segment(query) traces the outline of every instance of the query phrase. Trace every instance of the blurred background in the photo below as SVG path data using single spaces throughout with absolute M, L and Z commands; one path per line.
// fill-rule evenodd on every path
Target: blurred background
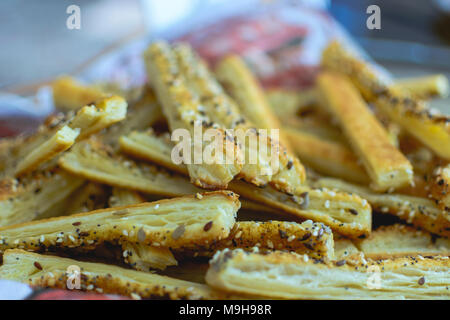
M 1 0 L 0 5 L 0 41 L 2 45 L 0 52 L 0 91 L 25 92 L 37 83 L 49 80 L 62 73 L 75 74 L 106 53 L 114 50 L 131 41 L 159 31 L 191 14 L 206 4 L 213 4 L 224 0 L 46 0 L 40 1 L 18 0 Z M 388 0 L 384 1 L 366 0 L 310 0 L 305 2 L 327 10 L 353 35 L 355 39 L 373 58 L 399 77 L 419 75 L 429 73 L 444 73 L 450 76 L 450 0 Z M 73 3 L 81 7 L 81 30 L 69 30 L 66 26 L 67 13 L 66 8 Z M 373 3 L 381 8 L 381 30 L 366 29 L 367 7 Z M 276 0 L 264 0 L 260 2 L 276 2 Z

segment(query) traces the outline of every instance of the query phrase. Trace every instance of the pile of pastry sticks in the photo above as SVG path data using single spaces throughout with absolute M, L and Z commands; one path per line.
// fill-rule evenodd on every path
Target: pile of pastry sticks
M 148 77 L 148 86 L 127 91 L 120 90 L 113 84 L 83 85 L 68 77 L 59 78 L 53 83 L 54 103 L 63 112 L 48 118 L 33 136 L 1 140 L 0 243 L 3 263 L 0 269 L 0 278 L 17 280 L 39 287 L 66 288 L 79 275 L 79 289 L 126 295 L 133 298 L 210 299 L 282 298 L 293 299 L 449 298 L 450 221 L 448 187 L 450 176 L 450 121 L 428 107 L 426 99 L 446 93 L 446 81 L 439 76 L 386 85 L 368 63 L 353 56 L 337 43 L 332 43 L 323 54 L 323 71 L 318 75 L 315 87 L 308 92 L 264 91 L 241 59 L 232 55 L 221 60 L 212 71 L 188 45 L 158 42 L 150 45 L 144 56 Z M 175 164 L 171 157 L 174 146 L 169 134 L 180 128 L 194 134 L 195 125 L 216 130 L 225 143 L 223 151 L 232 150 L 232 162 Z M 279 140 L 268 136 L 266 149 L 278 151 L 280 165 L 274 169 L 263 152 L 237 135 L 230 135 L 228 129 L 244 129 L 252 135 L 260 134 L 258 129 L 281 129 Z M 396 216 L 400 222 L 373 230 L 371 221 L 378 223 L 379 213 Z M 249 153 L 258 155 L 256 164 L 246 161 Z

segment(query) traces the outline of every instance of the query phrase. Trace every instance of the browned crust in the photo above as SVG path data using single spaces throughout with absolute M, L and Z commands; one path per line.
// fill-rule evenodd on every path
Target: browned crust
M 215 241 L 206 248 L 200 248 L 191 254 L 195 256 L 206 256 L 210 257 L 216 252 L 225 248 L 234 249 L 239 248 L 248 251 L 258 250 L 259 251 L 272 251 L 276 250 L 291 251 L 301 254 L 307 254 L 317 259 L 324 259 L 328 260 L 333 259 L 334 255 L 333 242 L 333 236 L 330 229 L 326 226 L 320 223 L 313 223 L 299 224 L 294 222 L 272 221 L 264 222 L 242 221 L 236 223 L 229 236 L 223 240 Z

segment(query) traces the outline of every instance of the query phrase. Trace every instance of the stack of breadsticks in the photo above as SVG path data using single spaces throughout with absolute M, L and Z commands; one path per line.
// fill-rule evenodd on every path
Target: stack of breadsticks
M 446 299 L 450 298 L 450 195 L 450 118 L 428 107 L 428 99 L 446 94 L 448 87 L 445 77 L 439 76 L 386 83 L 369 64 L 350 53 L 335 41 L 323 52 L 322 67 L 312 90 L 297 92 L 275 89 L 264 91 L 242 59 L 234 55 L 225 57 L 212 69 L 187 45 L 155 42 L 144 53 L 149 85 L 126 92 L 111 84 L 84 85 L 68 77 L 59 78 L 52 83 L 55 104 L 61 112 L 49 117 L 35 134 L 1 140 L 0 225 L 0 278 L 21 281 L 37 287 L 75 289 L 125 295 L 133 298 L 208 299 Z M 213 162 L 195 160 L 192 155 L 183 154 L 181 162 L 174 161 L 175 135 L 182 130 L 194 137 L 198 128 L 214 131 L 220 147 Z M 213 141 L 202 141 L 191 146 L 203 150 L 213 146 Z M 277 165 L 273 166 L 267 150 L 277 155 Z M 279 130 L 279 136 L 267 134 L 271 130 Z M 394 216 L 388 224 L 383 218 L 387 215 Z M 251 144 L 252 139 L 259 139 L 260 145 Z

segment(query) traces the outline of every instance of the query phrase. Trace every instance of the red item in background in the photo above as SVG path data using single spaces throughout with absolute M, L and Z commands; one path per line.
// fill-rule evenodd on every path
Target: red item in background
M 14 131 L 13 128 L 8 127 L 6 123 L 4 121 L 0 121 L 0 137 L 7 137 L 16 135 L 19 132 Z
M 189 33 L 178 40 L 190 43 L 212 66 L 223 56 L 230 53 L 234 53 L 243 57 L 259 78 L 265 87 L 286 87 L 296 89 L 312 85 L 319 65 L 321 50 L 328 41 L 336 35 L 337 28 L 335 22 L 326 14 L 320 11 L 303 7 L 286 9 L 280 8 L 274 12 L 268 11 L 253 15 L 230 18 Z
M 129 300 L 129 298 L 121 296 L 115 295 L 110 295 L 94 293 L 82 292 L 78 291 L 60 290 L 42 289 L 44 290 L 37 290 L 30 295 L 27 299 L 30 300 Z

